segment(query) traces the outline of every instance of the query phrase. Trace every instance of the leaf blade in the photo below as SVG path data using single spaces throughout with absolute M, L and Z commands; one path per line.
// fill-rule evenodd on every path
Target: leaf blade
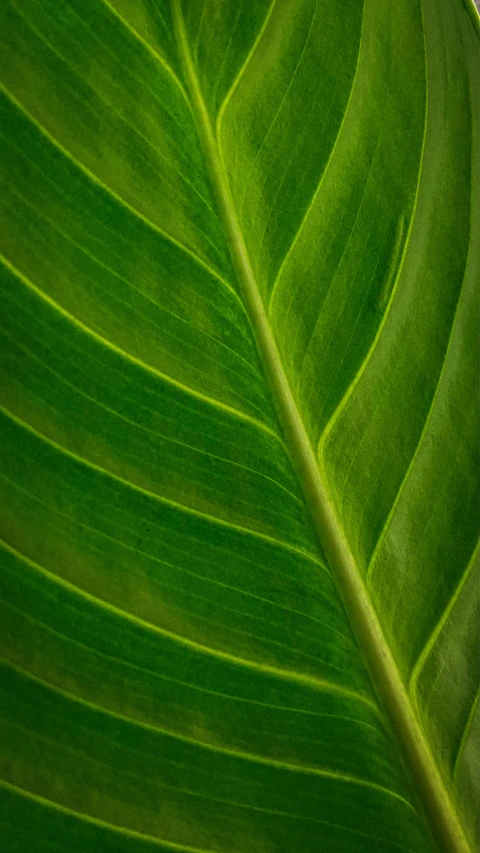
M 22 325 L 11 309 L 5 390 L 22 367 L 17 399 L 6 389 L 4 428 L 5 562 L 10 562 L 5 645 L 20 658 L 1 682 L 11 687 L 5 751 L 9 797 L 25 785 L 32 820 L 40 833 L 28 841 L 55 849 L 59 838 L 94 850 L 160 846 L 166 849 L 290 849 L 292 838 L 303 850 L 315 849 L 318 841 L 341 850 L 432 849 L 364 667 L 323 554 L 316 541 L 293 468 L 300 463 L 327 527 L 327 557 L 351 561 L 351 550 L 337 519 L 281 364 L 256 277 L 275 227 L 275 204 L 288 185 L 264 182 L 274 200 L 251 265 L 196 74 L 202 68 L 220 69 L 219 88 L 209 89 L 208 75 L 201 80 L 213 117 L 226 93 L 222 124 L 242 90 L 242 67 L 256 55 L 252 47 L 275 23 L 276 7 L 239 5 L 236 18 L 205 4 L 198 22 L 197 69 L 187 68 L 210 177 L 187 108 L 183 141 L 167 140 L 168 121 L 162 119 L 161 136 L 148 122 L 147 95 L 166 71 L 183 100 L 182 66 L 172 49 L 169 8 L 134 2 L 90 3 L 83 23 L 75 3 L 53 4 L 43 19 L 34 0 L 29 5 L 32 54 L 49 65 L 37 31 L 53 20 L 58 55 L 76 45 L 66 62 L 66 81 L 32 81 L 30 104 L 51 123 L 50 92 L 72 113 L 71 63 L 84 62 L 80 91 L 87 91 L 109 139 L 117 141 L 118 175 L 108 171 L 107 196 L 97 192 L 89 207 L 79 174 L 91 193 L 106 166 L 88 126 L 84 150 L 73 165 L 73 200 L 83 199 L 81 213 L 50 184 L 44 210 L 37 204 L 36 229 L 61 239 L 66 220 L 70 233 L 56 251 L 56 263 L 41 269 L 42 241 L 32 250 L 17 227 L 33 221 L 28 195 L 41 184 L 38 170 L 29 186 L 18 168 L 11 196 L 24 180 L 23 211 L 9 207 L 3 285 L 11 272 L 20 310 L 27 302 L 21 279 L 37 300 L 25 323 L 32 344 L 22 341 Z M 171 155 L 180 164 L 188 140 L 194 179 L 202 182 L 201 199 L 190 184 L 185 206 L 179 187 L 160 204 L 144 181 L 151 137 L 162 149 L 149 174 Z M 122 741 L 118 721 L 130 702 L 130 728 L 123 728 L 125 740 L 139 745 L 147 712 L 155 728 L 163 712 L 171 749 L 181 749 L 189 725 L 199 748 L 175 774 L 157 739 L 134 755 Z M 255 345 L 255 335 L 271 361 L 270 380 L 287 409 L 296 433 L 292 467 Z M 56 109 L 57 127 L 45 150 L 56 150 L 55 182 L 70 156 L 64 142 L 81 151 Z M 386 651 L 373 610 L 355 573 L 349 581 L 365 607 L 378 649 Z M 116 50 L 101 59 L 78 40 L 94 22 L 93 45 L 111 37 Z M 123 95 L 112 85 L 119 56 L 143 55 L 125 74 Z M 157 63 L 137 104 L 133 103 L 132 75 L 152 68 Z M 48 314 L 49 349 L 43 345 L 38 317 L 40 304 Z M 77 294 L 100 274 L 103 286 L 82 302 Z M 250 289 L 245 313 L 236 279 L 239 271 Z M 22 830 L 8 826 L 12 849 L 26 841 Z M 308 201 L 306 196 L 289 225 L 293 234 Z M 352 75 L 356 58 L 354 35 L 347 39 Z M 368 334 L 381 334 L 386 324 L 377 316 Z M 81 698 L 87 687 L 91 698 L 100 690 L 99 708 Z M 122 309 L 111 297 L 120 288 L 127 298 Z M 302 788 L 298 778 L 299 758 L 309 781 Z M 347 85 L 339 102 L 339 126 L 349 90 Z M 65 617 L 76 612 L 85 616 L 82 636 L 78 614 L 71 625 Z M 54 270 L 63 270 L 63 277 L 51 291 Z M 318 739 L 318 720 L 328 718 L 328 726 Z M 140 118 L 140 128 L 128 123 L 128 111 Z M 229 259 L 228 242 L 236 258 L 237 276 Z M 47 811 L 36 808 L 47 790 Z M 232 39 L 242 20 L 243 40 Z M 259 766 L 270 769 L 258 785 Z M 154 311 L 163 347 L 151 322 Z M 86 96 L 78 114 L 88 116 Z M 189 280 L 178 300 L 176 286 Z M 20 163 L 18 144 L 10 164 Z M 130 158 L 134 138 L 139 160 Z M 254 778 L 246 769 L 254 756 Z M 9 349 L 16 328 L 16 350 Z M 34 680 L 44 671 L 44 686 Z

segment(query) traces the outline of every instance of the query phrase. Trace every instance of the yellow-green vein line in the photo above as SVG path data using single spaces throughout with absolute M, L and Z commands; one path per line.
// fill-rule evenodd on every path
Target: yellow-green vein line
M 0 252 L 0 262 L 29 289 L 84 333 L 93 338 L 103 346 L 113 351 L 122 358 L 134 364 L 151 375 L 195 398 L 234 417 L 247 422 L 267 433 L 283 445 L 282 438 L 267 425 L 244 412 L 192 388 L 164 373 L 122 349 L 87 326 L 36 286 Z
M 480 540 L 475 548 L 464 572 L 451 598 L 440 619 L 437 623 L 416 662 L 413 668 L 409 686 L 410 694 L 418 712 L 417 689 L 417 684 L 418 678 L 444 627 L 445 626 L 456 603 L 461 594 L 462 590 L 476 565 L 477 560 L 480 555 Z

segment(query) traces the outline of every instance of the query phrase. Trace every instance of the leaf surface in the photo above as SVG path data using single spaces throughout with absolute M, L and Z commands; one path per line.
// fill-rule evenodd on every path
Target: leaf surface
M 0 94 L 1 478 L 1 822 L 5 851 L 252 853 L 473 851 L 479 802 L 478 622 L 479 608 L 478 510 L 479 26 L 474 7 L 449 0 L 352 0 L 340 6 L 330 0 L 216 2 L 212 0 L 6 0 L 0 7 Z

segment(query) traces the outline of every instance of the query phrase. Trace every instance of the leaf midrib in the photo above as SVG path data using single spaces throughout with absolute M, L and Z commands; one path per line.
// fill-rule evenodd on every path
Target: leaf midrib
M 238 219 L 221 153 L 217 144 L 190 53 L 180 1 L 171 0 L 178 50 L 184 69 L 186 85 L 200 140 L 218 203 L 227 239 L 260 355 L 270 382 L 284 432 L 319 539 L 337 582 L 354 630 L 369 664 L 373 682 L 388 713 L 438 842 L 445 853 L 472 853 L 419 721 L 416 716 L 392 654 L 339 520 L 328 487 L 326 473 L 321 459 L 317 460 L 295 402 L 260 294 Z

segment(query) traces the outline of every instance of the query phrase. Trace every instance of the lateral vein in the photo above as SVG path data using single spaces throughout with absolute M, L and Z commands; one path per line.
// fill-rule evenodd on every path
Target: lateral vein
M 160 838 L 135 831 L 119 825 L 110 823 L 82 812 L 67 807 L 20 787 L 0 778 L 0 786 L 22 797 L 33 801 L 43 806 L 73 817 L 77 820 L 82 821 L 133 839 L 149 843 L 156 846 L 161 846 L 162 850 L 170 850 L 174 853 L 216 853 L 211 849 L 192 847 L 164 840 Z
M 135 364 L 143 370 L 191 396 L 215 408 L 221 409 L 234 417 L 248 422 L 272 436 L 281 444 L 283 443 L 280 437 L 268 425 L 244 412 L 205 394 L 185 384 L 143 361 L 119 347 L 82 322 L 55 301 L 39 288 L 16 267 L 0 251 L 0 262 L 18 279 L 30 290 L 46 302 L 55 310 L 83 332 L 117 354 L 122 358 Z
M 478 542 L 475 548 L 464 572 L 447 606 L 425 645 L 412 671 L 409 688 L 412 698 L 416 703 L 416 691 L 418 678 L 445 625 L 446 624 L 457 601 L 463 589 L 475 566 L 477 558 L 480 554 L 480 542 Z
M 74 167 L 80 171 L 93 183 L 99 187 L 119 204 L 144 223 L 148 228 L 156 233 L 183 252 L 220 282 L 237 300 L 239 296 L 225 278 L 216 270 L 184 244 L 179 241 L 147 217 L 119 195 L 73 155 L 57 140 L 49 132 L 37 119 L 33 117 L 20 101 L 0 83 L 0 89 L 6 97 L 56 150 L 60 152 Z
M 479 687 L 474 697 L 470 711 L 463 732 L 455 759 L 453 768 L 452 777 L 455 782 L 456 780 L 461 760 L 463 755 L 470 730 L 476 713 L 479 707 L 480 701 L 480 687 Z
M 314 563 L 322 570 L 328 571 L 314 555 L 292 545 L 286 541 L 274 538 L 252 528 L 248 528 L 196 509 L 187 505 L 148 490 L 114 473 L 68 449 L 39 431 L 11 411 L 0 404 L 0 413 L 22 429 L 39 439 L 59 453 L 69 458 L 83 467 L 95 471 L 103 477 L 121 484 L 131 490 L 142 494 L 159 503 L 163 504 L 188 515 L 203 519 L 206 523 L 233 530 L 246 537 L 257 539 L 289 552 L 298 554 Z
M 145 620 L 140 617 L 102 599 L 58 576 L 21 554 L 5 542 L 4 547 L 15 555 L 19 555 L 23 561 L 64 589 L 88 602 L 91 606 L 105 610 L 153 635 L 167 639 L 194 652 L 223 661 L 238 668 L 249 670 L 286 681 L 303 685 L 317 691 L 336 694 L 367 706 L 373 710 L 377 710 L 370 700 L 361 694 L 343 687 L 342 685 L 292 670 L 286 670 L 250 659 L 242 658 L 215 648 L 201 644 L 182 635 L 177 634 Z M 242 701 L 266 707 L 293 710 L 315 716 L 323 716 L 316 712 L 310 712 L 270 703 L 247 699 Z M 203 688 L 203 692 L 221 696 L 230 695 Z M 116 658 L 101 652 L 106 658 L 124 660 L 121 658 Z M 135 669 L 144 669 L 136 664 Z M 154 670 L 145 670 L 157 674 Z M 240 701 L 242 697 L 233 697 Z M 177 682 L 184 684 L 188 682 Z M 60 633 L 51 629 L 55 633 Z
M 195 748 L 256 764 L 296 774 L 325 778 L 345 784 L 368 788 L 396 799 L 417 815 L 416 810 L 409 801 L 392 789 L 366 779 L 326 768 L 303 764 L 295 764 L 255 753 L 224 747 L 184 735 L 125 715 L 91 702 L 49 683 L 0 656 L 0 661 L 23 677 L 34 682 L 66 699 L 92 711 L 164 737 L 185 743 Z M 58 740 L 53 740 L 47 736 L 36 732 L 16 722 L 7 720 L 7 722 L 27 733 L 36 735 L 58 745 Z M 89 758 L 84 752 L 65 746 L 67 751 Z M 213 801 L 225 803 L 229 801 L 211 797 Z M 194 796 L 203 796 L 202 794 L 186 790 Z M 189 766 L 182 762 L 174 762 L 184 767 Z M 236 805 L 243 807 L 241 803 L 230 803 Z M 186 789 L 176 788 L 184 793 Z M 101 764 L 96 759 L 89 759 Z M 175 786 L 165 785 L 174 788 Z

